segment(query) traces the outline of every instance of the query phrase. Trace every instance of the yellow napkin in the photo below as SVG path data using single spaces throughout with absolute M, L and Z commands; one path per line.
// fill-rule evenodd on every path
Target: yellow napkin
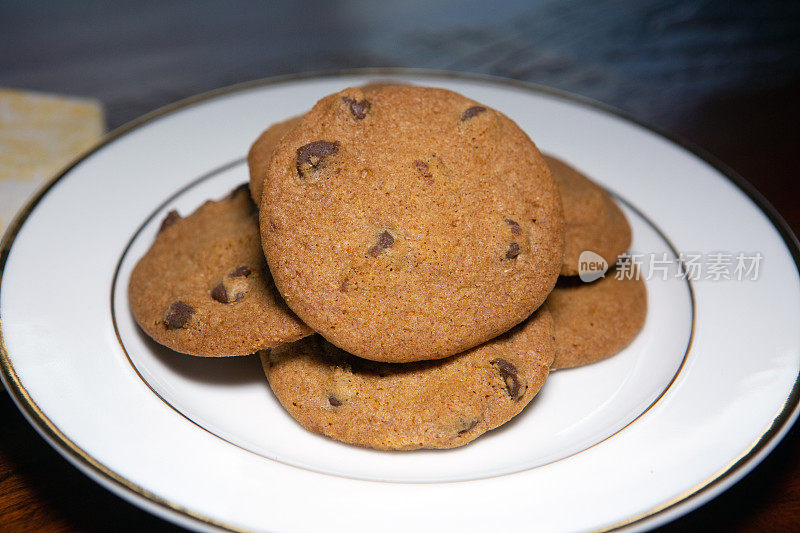
M 104 129 L 104 119 L 101 105 L 98 101 L 0 88 L 0 238 L 16 212 L 40 186 L 100 139 Z

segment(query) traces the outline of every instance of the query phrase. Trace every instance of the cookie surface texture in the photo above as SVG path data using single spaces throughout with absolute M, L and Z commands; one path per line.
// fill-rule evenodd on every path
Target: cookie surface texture
M 401 364 L 378 363 L 353 357 L 315 335 L 311 337 L 261 353 L 262 363 L 270 385 L 283 406 L 306 429 L 351 444 L 379 449 L 407 450 L 421 448 L 450 448 L 463 445 L 514 417 L 530 402 L 545 381 L 555 350 L 551 315 L 543 308 L 527 320 L 502 336 L 463 353 L 443 360 Z
M 165 218 L 160 231 L 151 247 L 134 268 L 129 284 L 129 298 L 134 317 L 142 329 L 157 342 L 181 353 L 203 356 L 243 355 L 296 340 L 312 333 L 283 302 L 272 283 L 260 245 L 257 211 L 248 194 L 247 187 L 243 186 L 233 191 L 230 196 L 219 201 L 208 201 L 185 219 L 173 211 Z
M 629 249 L 631 242 L 631 228 L 625 216 L 612 198 L 606 191 L 575 169 L 555 157 L 545 154 L 545 159 L 559 188 L 563 205 L 565 221 L 565 237 L 564 262 L 561 272 L 562 276 L 574 276 L 579 274 L 579 259 L 582 252 L 591 251 L 603 257 L 611 269 L 621 254 Z
M 406 362 L 447 357 L 483 343 L 523 321 L 542 303 L 554 284 L 561 267 L 563 248 L 563 215 L 557 189 L 541 154 L 524 132 L 506 116 L 455 93 L 440 89 L 405 86 L 380 86 L 372 90 L 348 89 L 322 99 L 281 141 L 270 164 L 262 202 L 261 231 L 265 254 L 280 292 L 301 319 L 335 345 L 354 355 L 377 361 Z
M 576 367 L 602 360 L 617 353 L 629 344 L 644 326 L 647 312 L 647 295 L 644 281 L 638 277 L 617 279 L 616 271 L 610 271 L 605 277 L 590 283 L 568 278 L 560 281 L 546 301 L 546 306 L 553 316 L 556 341 L 556 356 L 552 369 Z

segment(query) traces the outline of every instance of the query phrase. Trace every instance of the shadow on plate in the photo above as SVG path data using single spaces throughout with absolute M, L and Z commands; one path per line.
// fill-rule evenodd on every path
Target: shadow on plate
M 183 354 L 174 351 L 154 341 L 139 328 L 137 328 L 137 333 L 157 360 L 171 371 L 188 379 L 206 384 L 225 386 L 238 385 L 244 385 L 259 382 L 266 382 L 259 358 L 257 354 L 229 357 L 202 357 Z M 134 358 L 129 356 L 135 367 Z

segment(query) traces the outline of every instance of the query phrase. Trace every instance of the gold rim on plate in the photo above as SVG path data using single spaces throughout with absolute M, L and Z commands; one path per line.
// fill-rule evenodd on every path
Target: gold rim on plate
M 666 139 L 690 152 L 723 175 L 749 197 L 768 218 L 781 237 L 800 274 L 800 244 L 786 222 L 755 187 L 713 156 L 692 144 L 606 104 L 567 92 L 522 81 L 470 73 L 402 68 L 368 68 L 305 73 L 255 80 L 218 89 L 187 98 L 155 110 L 110 132 L 96 145 L 41 187 L 8 227 L 0 245 L 0 291 L 2 287 L 3 274 L 10 251 L 22 226 L 44 196 L 79 163 L 122 136 L 158 118 L 217 97 L 256 88 L 317 78 L 353 76 L 398 76 L 479 81 L 551 96 L 609 114 L 635 124 Z M 176 514 L 197 524 L 235 531 L 243 530 L 175 504 L 122 477 L 81 449 L 52 423 L 31 398 L 15 372 L 5 345 L 0 314 L 0 376 L 13 400 L 34 428 L 60 453 L 93 479 L 122 496 L 127 496 L 157 507 L 163 514 Z M 632 516 L 609 526 L 600 527 L 599 531 L 610 531 L 642 524 L 671 511 L 678 511 L 704 496 L 712 497 L 714 489 L 724 489 L 726 483 L 732 483 L 737 475 L 743 475 L 756 466 L 785 434 L 797 416 L 800 405 L 800 378 L 799 374 L 787 399 L 764 433 L 736 458 L 709 478 L 674 498 L 638 515 Z

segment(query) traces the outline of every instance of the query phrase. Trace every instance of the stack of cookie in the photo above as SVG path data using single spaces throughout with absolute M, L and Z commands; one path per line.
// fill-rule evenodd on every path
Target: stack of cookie
M 255 141 L 248 156 L 251 182 L 222 200 L 208 202 L 186 218 L 169 213 L 152 247 L 133 270 L 129 286 L 130 304 L 137 322 L 154 340 L 177 351 L 200 356 L 260 354 L 269 384 L 286 410 L 305 428 L 347 443 L 381 449 L 448 448 L 463 445 L 518 415 L 542 387 L 551 369 L 581 365 L 612 355 L 629 343 L 644 323 L 646 297 L 642 281 L 606 277 L 587 285 L 575 280 L 578 253 L 591 249 L 612 264 L 630 245 L 631 233 L 625 217 L 607 193 L 560 161 L 543 156 L 524 132 L 507 116 L 460 95 L 443 89 L 376 84 L 342 91 L 320 100 L 307 114 L 272 126 Z
M 630 343 L 644 325 L 647 308 L 646 286 L 634 268 L 624 274 L 620 272 L 598 273 L 595 281 L 585 282 L 578 276 L 581 272 L 590 274 L 581 265 L 581 255 L 599 256 L 604 264 L 613 268 L 621 255 L 628 251 L 631 243 L 631 229 L 622 211 L 606 191 L 570 166 L 553 156 L 545 155 L 545 159 L 559 188 L 565 217 L 565 239 L 564 256 L 559 281 L 547 300 L 547 307 L 553 316 L 556 334 L 556 357 L 552 369 L 576 367 L 599 361 L 617 353 Z

